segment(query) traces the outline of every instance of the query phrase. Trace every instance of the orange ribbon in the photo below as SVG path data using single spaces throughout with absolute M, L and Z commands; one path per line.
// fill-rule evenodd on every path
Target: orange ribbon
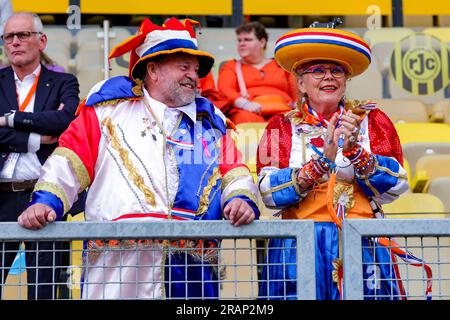
M 23 112 L 26 108 L 34 94 L 35 94 L 37 86 L 39 80 L 40 72 L 41 72 L 40 70 L 38 75 L 37 75 L 32 87 L 31 88 L 22 104 L 19 105 L 19 111 Z M 19 101 L 19 96 L 18 98 L 18 103 Z

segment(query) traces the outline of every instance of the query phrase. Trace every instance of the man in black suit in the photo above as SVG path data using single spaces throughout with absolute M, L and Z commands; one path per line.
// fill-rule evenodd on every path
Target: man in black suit
M 79 102 L 79 87 L 77 79 L 71 74 L 52 72 L 40 63 L 40 53 L 46 48 L 47 38 L 43 31 L 42 23 L 37 15 L 29 13 L 18 13 L 11 16 L 4 25 L 3 40 L 6 54 L 11 63 L 10 67 L 0 70 L 0 221 L 17 221 L 17 217 L 26 207 L 35 183 L 40 173 L 41 166 L 56 147 L 58 137 L 75 117 L 75 112 Z M 52 255 L 55 248 L 53 242 L 25 242 L 27 271 L 28 299 L 50 299 L 55 298 L 54 286 L 41 284 L 57 282 L 59 269 L 51 267 L 60 264 L 60 254 Z M 19 242 L 0 242 L 0 278 L 2 287 L 20 244 Z M 39 250 L 36 255 L 32 250 Z M 56 241 L 56 246 L 61 245 Z

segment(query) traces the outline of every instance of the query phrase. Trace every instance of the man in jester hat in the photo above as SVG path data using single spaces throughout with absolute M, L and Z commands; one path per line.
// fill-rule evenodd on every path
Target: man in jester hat
M 180 21 L 173 17 L 160 26 L 145 18 L 137 33 L 113 49 L 109 58 L 114 58 L 130 52 L 129 76 L 114 77 L 96 84 L 78 109 L 79 114 L 60 138 L 58 147 L 45 164 L 32 196 L 31 204 L 18 219 L 19 225 L 31 229 L 40 229 L 50 222 L 61 219 L 81 191 L 89 187 L 85 211 L 86 221 L 137 221 L 147 222 L 173 219 L 182 221 L 227 219 L 235 226 L 249 224 L 259 216 L 256 200 L 257 189 L 247 167 L 241 162 L 241 156 L 227 130 L 226 118 L 209 100 L 196 95 L 197 81 L 208 74 L 214 62 L 212 54 L 198 50 L 193 25 L 198 23 L 192 20 Z M 82 297 L 86 299 L 153 298 L 219 298 L 218 241 L 213 239 L 168 241 L 146 240 L 101 241 L 97 240 L 85 241 Z

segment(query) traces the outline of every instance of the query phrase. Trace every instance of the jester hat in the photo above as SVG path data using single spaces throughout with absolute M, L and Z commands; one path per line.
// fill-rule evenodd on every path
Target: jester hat
M 200 25 L 197 21 L 189 19 L 181 21 L 175 18 L 170 18 L 161 26 L 156 25 L 146 18 L 142 22 L 136 34 L 118 45 L 110 52 L 109 59 L 115 58 L 124 54 L 130 51 L 129 76 L 133 79 L 143 79 L 146 71 L 146 64 L 152 59 L 159 56 L 182 52 L 198 57 L 199 61 L 199 77 L 202 78 L 208 74 L 214 63 L 214 57 L 210 54 L 198 49 L 197 42 L 193 25 Z

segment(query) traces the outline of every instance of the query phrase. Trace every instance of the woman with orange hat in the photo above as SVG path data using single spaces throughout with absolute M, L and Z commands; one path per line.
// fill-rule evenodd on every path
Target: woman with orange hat
M 275 58 L 282 68 L 296 75 L 298 88 L 302 98 L 295 110 L 284 115 L 277 115 L 270 120 L 259 146 L 257 164 L 260 190 L 264 202 L 268 208 L 279 209 L 283 219 L 311 219 L 315 220 L 316 294 L 318 299 L 342 299 L 342 262 L 339 250 L 339 230 L 342 219 L 371 218 L 381 214 L 380 205 L 394 200 L 408 189 L 406 172 L 402 166 L 402 151 L 399 138 L 392 123 L 387 116 L 372 103 L 345 100 L 346 80 L 364 72 L 370 64 L 371 54 L 369 47 L 361 38 L 349 32 L 327 28 L 304 28 L 287 33 L 276 42 Z M 269 244 L 268 253 L 269 267 L 264 269 L 260 289 L 261 298 L 282 299 L 297 298 L 296 283 L 295 239 L 272 239 Z M 363 244 L 364 280 L 364 293 L 366 298 L 398 298 L 403 294 L 388 250 L 376 241 L 364 239 Z

